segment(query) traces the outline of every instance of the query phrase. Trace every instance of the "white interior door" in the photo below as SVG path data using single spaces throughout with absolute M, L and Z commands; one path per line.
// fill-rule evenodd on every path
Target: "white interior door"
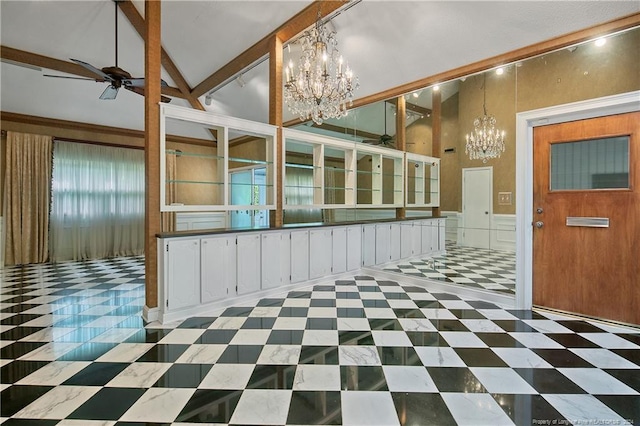
M 490 228 L 492 212 L 492 167 L 481 167 L 479 168 L 466 168 L 462 170 L 463 176 L 463 217 L 464 225 L 462 231 L 461 245 L 479 248 L 490 248 Z

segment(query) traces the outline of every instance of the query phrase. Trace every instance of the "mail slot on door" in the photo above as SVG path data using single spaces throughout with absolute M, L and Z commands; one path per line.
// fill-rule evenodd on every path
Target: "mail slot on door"
M 566 226 L 586 227 L 607 228 L 609 227 L 609 218 L 587 217 L 566 217 Z

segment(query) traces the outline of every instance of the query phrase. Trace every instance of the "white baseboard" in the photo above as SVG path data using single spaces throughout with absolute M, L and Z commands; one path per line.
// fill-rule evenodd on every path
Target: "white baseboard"
M 155 307 L 156 308 L 150 308 L 145 305 L 143 308 L 142 315 L 143 320 L 148 323 L 152 322 L 159 321 L 160 317 L 160 312 L 159 308 Z

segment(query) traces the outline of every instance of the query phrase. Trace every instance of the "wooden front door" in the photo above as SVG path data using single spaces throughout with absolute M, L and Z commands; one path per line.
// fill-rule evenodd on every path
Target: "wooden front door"
M 640 113 L 635 112 L 534 128 L 533 301 L 535 305 L 640 325 Z

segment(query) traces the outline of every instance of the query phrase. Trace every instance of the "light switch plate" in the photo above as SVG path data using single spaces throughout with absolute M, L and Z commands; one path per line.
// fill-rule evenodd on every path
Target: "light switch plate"
M 498 197 L 498 199 L 499 205 L 511 205 L 512 203 L 512 192 L 499 192 Z

